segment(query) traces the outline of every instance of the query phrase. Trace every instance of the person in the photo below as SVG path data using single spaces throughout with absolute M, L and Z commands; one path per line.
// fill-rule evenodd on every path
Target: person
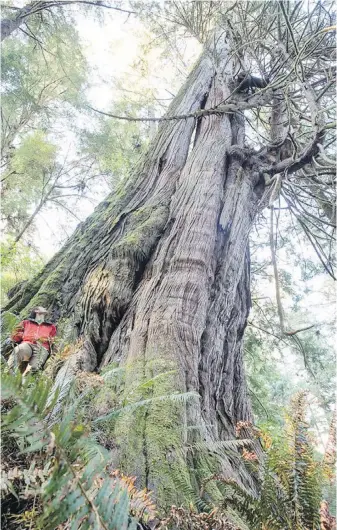
M 30 371 L 35 372 L 42 369 L 51 352 L 51 347 L 57 332 L 56 326 L 46 319 L 47 311 L 44 307 L 38 306 L 33 309 L 28 319 L 24 320 L 17 325 L 13 331 L 11 338 L 13 342 L 17 343 L 8 362 L 10 368 L 14 368 L 18 367 L 21 372 L 24 376 Z

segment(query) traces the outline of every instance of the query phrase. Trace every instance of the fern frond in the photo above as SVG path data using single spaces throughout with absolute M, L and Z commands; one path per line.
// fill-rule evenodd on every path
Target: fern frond
M 187 447 L 193 451 L 206 451 L 217 452 L 222 451 L 226 452 L 226 450 L 233 450 L 244 447 L 253 443 L 251 439 L 231 439 L 233 440 L 217 441 L 201 441 Z
M 137 391 L 146 389 L 150 389 L 154 386 L 157 381 L 175 373 L 176 373 L 176 370 L 171 370 L 164 372 L 160 373 L 153 377 L 149 379 L 148 379 L 143 383 L 133 389 L 133 393 L 137 394 Z
M 292 455 L 293 465 L 290 482 L 291 490 L 291 498 L 294 517 L 294 521 L 298 526 L 302 525 L 303 528 L 318 527 L 319 523 L 319 509 L 321 498 L 319 470 L 319 464 L 314 459 L 313 448 L 309 439 L 308 428 L 309 426 L 306 420 L 307 398 L 307 393 L 302 391 L 297 393 L 292 400 L 290 414 L 288 418 L 289 433 L 292 438 Z
M 46 420 L 57 399 L 57 394 L 50 400 L 51 383 L 43 378 L 22 384 L 21 375 L 2 374 L 2 396 L 14 400 L 15 406 L 3 417 L 3 428 L 18 440 L 22 452 L 53 452 L 53 464 L 47 480 L 41 485 L 41 496 L 43 500 L 44 510 L 37 522 L 44 530 L 53 530 L 61 524 L 67 522 L 75 529 L 135 530 L 137 522 L 130 514 L 130 508 L 127 490 L 120 480 L 112 479 L 106 471 L 109 453 L 90 438 L 85 427 L 74 422 L 76 403 L 67 408 L 67 413 L 63 415 L 62 421 L 51 428 Z
M 319 516 L 319 509 L 324 476 L 322 472 L 323 464 L 315 460 L 313 448 L 310 437 L 309 428 L 306 418 L 307 397 L 305 392 L 300 392 L 293 398 L 286 422 L 286 428 L 279 438 L 270 442 L 266 448 L 266 457 L 260 464 L 259 472 L 261 481 L 258 498 L 253 498 L 237 484 L 220 477 L 213 477 L 217 480 L 221 480 L 232 488 L 232 494 L 225 495 L 225 507 L 232 507 L 246 520 L 251 530 L 260 530 L 264 528 L 271 530 L 316 530 L 320 529 Z
M 167 395 L 158 396 L 151 398 L 146 399 L 129 404 L 117 409 L 106 415 L 96 418 L 92 423 L 97 423 L 115 418 L 124 413 L 129 413 L 134 411 L 142 407 L 150 405 L 154 403 L 164 402 L 185 403 L 190 400 L 195 399 L 200 399 L 200 395 L 195 392 L 187 392 L 183 393 L 174 393 Z
M 50 435 L 41 419 L 49 410 L 47 403 L 50 386 L 46 385 L 44 381 L 39 380 L 32 386 L 26 381 L 23 385 L 21 374 L 19 373 L 13 377 L 11 374 L 2 374 L 1 385 L 1 397 L 7 399 L 15 399 L 16 405 L 4 416 L 2 424 L 4 432 L 9 431 L 13 437 L 17 438 L 22 453 L 27 452 L 32 452 L 40 450 L 48 444 L 50 440 Z M 53 401 L 49 405 L 53 407 Z
M 109 380 L 114 378 L 114 377 L 123 375 L 125 372 L 125 367 L 121 366 L 122 367 L 116 367 L 112 368 L 108 366 L 103 370 L 100 373 L 101 377 L 106 381 L 110 381 Z

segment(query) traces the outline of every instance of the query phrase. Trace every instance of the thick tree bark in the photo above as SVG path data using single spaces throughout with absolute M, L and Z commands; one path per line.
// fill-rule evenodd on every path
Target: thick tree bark
M 116 360 L 126 366 L 125 393 L 136 401 L 145 397 L 155 398 L 174 392 L 195 391 L 201 397 L 186 404 L 156 401 L 133 414 L 127 414 L 118 421 L 115 432 L 117 446 L 116 460 L 126 472 L 137 475 L 139 483 L 155 490 L 162 502 L 182 502 L 182 490 L 186 499 L 198 490 L 198 482 L 217 468 L 209 459 L 192 456 L 186 447 L 200 440 L 210 443 L 235 438 L 235 423 L 252 419 L 244 372 L 242 341 L 250 304 L 248 236 L 256 214 L 264 206 L 264 186 L 253 158 L 246 159 L 244 153 L 244 121 L 238 113 L 206 116 L 195 122 L 193 118 L 162 123 L 146 157 L 125 188 L 107 198 L 38 276 L 13 299 L 8 308 L 21 312 L 33 305 L 46 305 L 60 316 L 59 334 L 67 341 L 83 335 L 86 347 L 65 364 L 58 376 L 60 381 L 66 373 L 68 380 L 80 367 L 101 368 Z M 222 35 L 216 41 L 216 53 L 208 46 L 170 108 L 168 115 L 184 114 L 203 108 L 214 108 L 230 95 L 229 84 L 234 66 L 227 39 Z M 229 457 L 219 453 L 221 471 L 247 486 L 254 487 L 251 477 L 240 459 L 238 450 Z M 151 389 L 142 390 L 142 383 L 153 378 Z

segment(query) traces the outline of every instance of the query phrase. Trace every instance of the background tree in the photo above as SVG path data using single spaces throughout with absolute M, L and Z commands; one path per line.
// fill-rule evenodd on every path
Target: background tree
M 76 26 L 76 8 L 64 11 L 57 8 L 52 12 L 44 5 L 45 12 L 38 10 L 29 16 L 29 29 L 35 32 L 36 39 L 22 31 L 15 34 L 15 38 L 7 39 L 2 48 L 2 84 L 1 187 L 2 209 L 1 216 L 5 233 L 2 255 L 2 268 L 4 276 L 2 299 L 6 300 L 5 291 L 21 280 L 29 278 L 28 271 L 34 274 L 45 260 L 43 244 L 42 251 L 36 245 L 37 226 L 45 226 L 43 238 L 54 239 L 53 220 L 61 210 L 65 225 L 73 226 L 84 218 L 91 203 L 97 204 L 96 196 L 102 193 L 102 189 L 109 190 L 113 184 L 114 168 L 100 163 L 102 158 L 96 149 L 88 149 L 84 141 L 83 120 L 91 121 L 90 138 L 93 143 L 99 139 L 92 122 L 102 129 L 103 118 L 97 117 L 93 120 L 91 111 L 86 108 L 86 92 L 91 71 L 82 51 L 82 44 Z M 117 145 L 117 138 L 100 135 L 100 148 L 109 143 L 110 148 Z M 140 154 L 134 147 L 135 141 L 129 131 L 130 149 Z M 31 266 L 27 268 L 27 260 L 31 256 Z M 46 212 L 51 224 L 46 225 Z M 66 235 L 70 235 L 71 229 L 65 228 Z M 25 262 L 25 266 L 20 268 L 20 262 Z M 24 260 L 17 259 L 17 255 L 21 256 Z M 7 15 L 4 7 L 2 15 Z M 128 133 L 124 130 L 124 140 Z M 7 6 L 12 14 L 13 9 Z
M 24 312 L 30 305 L 44 304 L 60 316 L 59 333 L 68 340 L 84 339 L 79 350 L 67 360 L 57 375 L 56 384 L 65 384 L 79 369 L 91 371 L 116 361 L 127 367 L 124 392 L 137 400 L 145 396 L 155 398 L 170 392 L 198 391 L 201 399 L 185 406 L 154 402 L 137 415 L 125 414 L 114 427 L 117 438 L 116 459 L 125 470 L 137 474 L 139 482 L 155 490 L 161 502 L 173 502 L 183 494 L 188 498 L 198 489 L 197 483 L 216 467 L 245 486 L 254 489 L 252 477 L 237 451 L 230 456 L 220 453 L 217 466 L 211 458 L 193 458 L 181 448 L 200 439 L 210 444 L 235 437 L 235 424 L 252 420 L 243 365 L 243 336 L 251 303 L 250 296 L 248 239 L 254 224 L 280 195 L 312 245 L 324 269 L 333 277 L 330 250 L 334 229 L 331 149 L 333 138 L 331 97 L 335 72 L 330 67 L 333 42 L 331 6 L 318 4 L 307 13 L 303 4 L 263 3 L 222 3 L 213 11 L 207 3 L 187 4 L 173 3 L 161 12 L 168 33 L 179 25 L 195 35 L 204 45 L 204 51 L 162 120 L 146 154 L 127 181 L 119 186 L 75 232 L 63 248 L 40 273 L 17 294 L 6 309 Z M 253 94 L 240 93 L 236 76 L 243 71 L 271 79 L 267 87 Z M 282 323 L 281 334 L 299 330 L 288 330 Z M 148 378 L 155 382 L 149 387 L 143 385 Z M 131 115 L 124 115 L 124 121 L 134 121 Z M 216 494 L 214 488 L 203 495 Z M 158 14 L 155 5 L 153 21 Z
M 23 7 L 19 7 L 11 5 L 7 2 L 2 6 L 4 16 L 1 21 L 1 42 L 14 32 L 19 30 L 38 42 L 39 44 L 39 34 L 37 36 L 34 30 L 30 27 L 38 21 L 40 29 L 46 22 L 45 18 L 50 19 L 54 22 L 54 17 L 63 13 L 64 7 L 67 8 L 81 4 L 87 7 L 112 9 L 130 14 L 133 12 L 121 8 L 116 5 L 111 5 L 111 2 L 93 1 L 87 0 L 83 1 L 79 0 L 60 0 L 52 2 L 36 1 L 28 3 Z

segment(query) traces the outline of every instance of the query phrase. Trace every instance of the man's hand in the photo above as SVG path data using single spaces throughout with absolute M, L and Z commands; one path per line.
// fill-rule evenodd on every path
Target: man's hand
M 32 368 L 33 367 L 29 364 L 28 364 L 25 370 L 22 375 L 24 377 L 29 373 Z

